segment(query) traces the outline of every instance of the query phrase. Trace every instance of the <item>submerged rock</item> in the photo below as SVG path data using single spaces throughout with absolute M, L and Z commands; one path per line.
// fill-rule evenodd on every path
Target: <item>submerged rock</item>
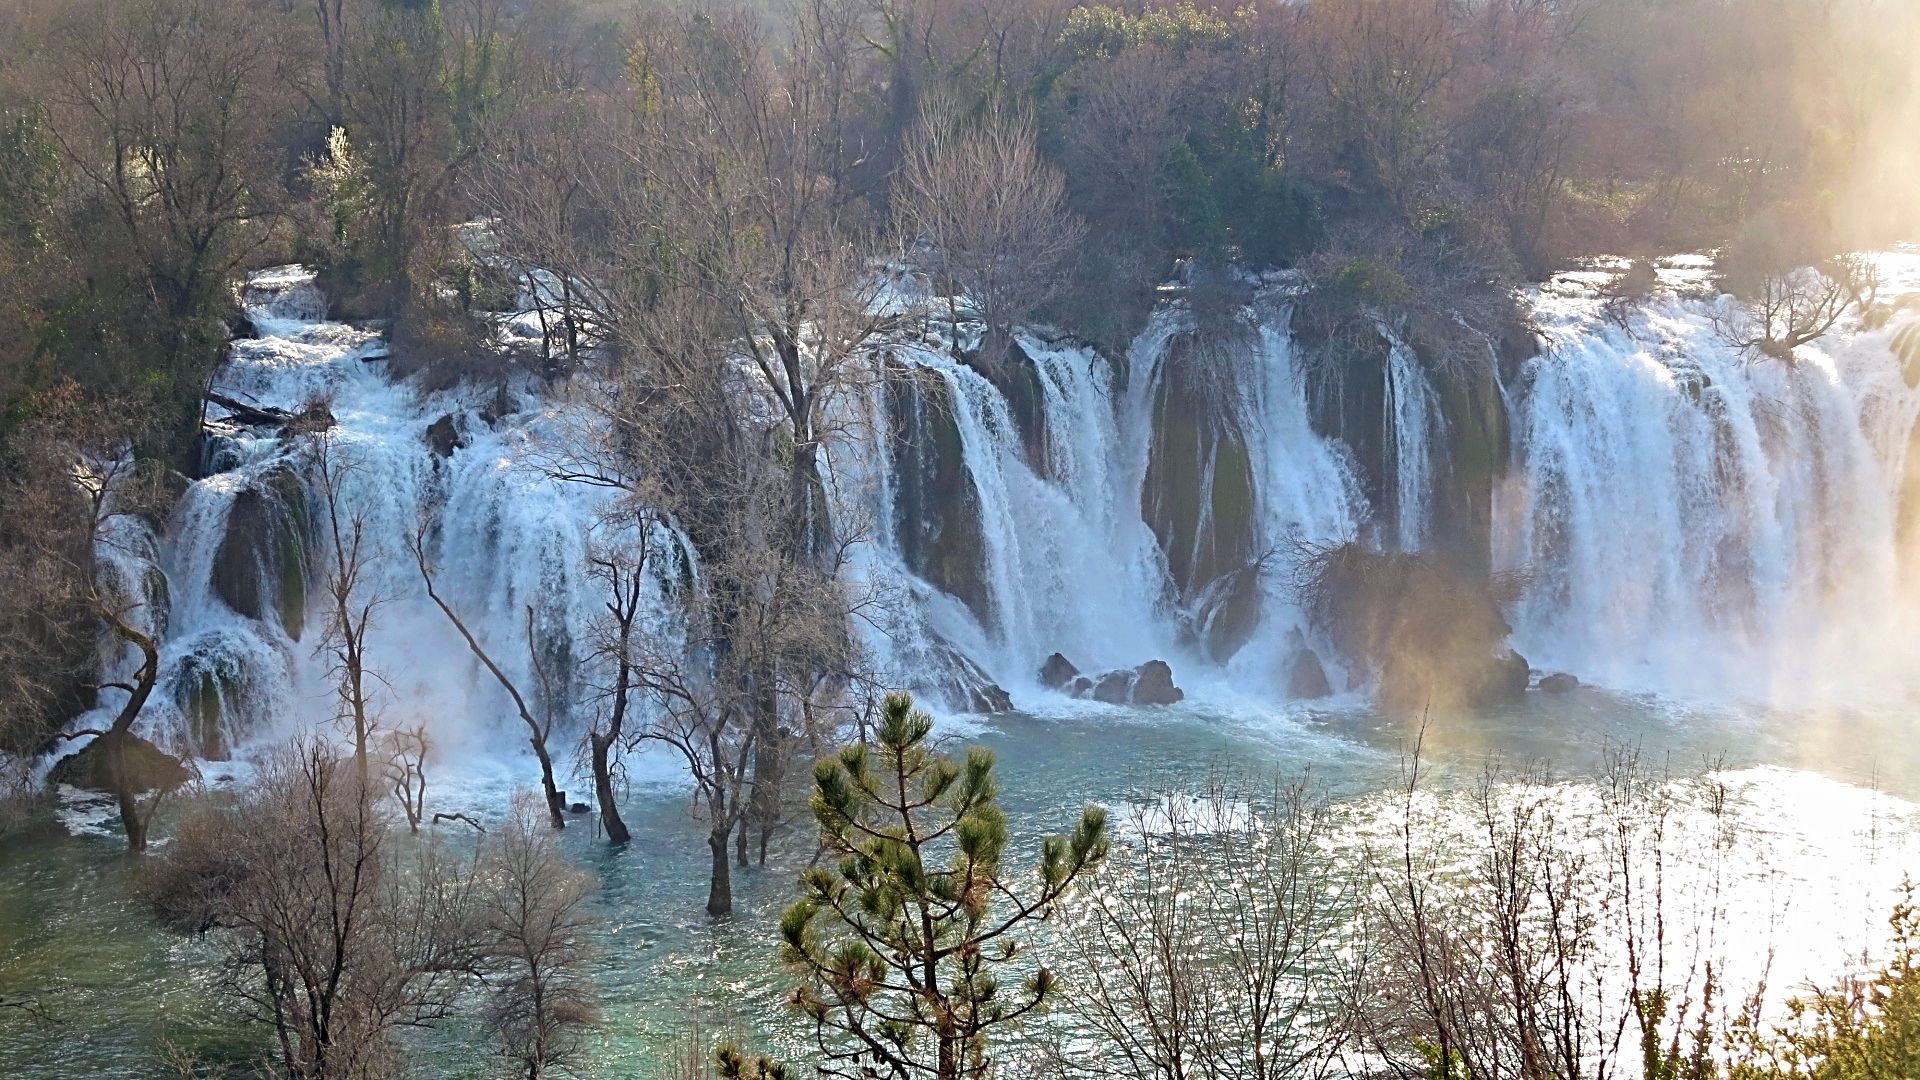
M 170 790 L 186 783 L 193 775 L 183 762 L 140 736 L 129 733 L 120 737 L 121 748 L 118 777 L 107 752 L 108 737 L 97 738 L 78 751 L 59 760 L 49 772 L 48 782 L 90 790 L 112 792 L 118 789 L 117 778 L 123 778 L 130 789 L 136 793 L 157 790 Z
M 1552 673 L 1541 678 L 1538 684 L 1538 689 L 1550 693 L 1565 693 L 1578 688 L 1581 684 L 1577 677 L 1568 673 Z
M 1063 689 L 1073 683 L 1080 674 L 1078 669 L 1060 653 L 1056 652 L 1050 655 L 1039 670 L 1039 678 L 1043 686 L 1052 689 Z

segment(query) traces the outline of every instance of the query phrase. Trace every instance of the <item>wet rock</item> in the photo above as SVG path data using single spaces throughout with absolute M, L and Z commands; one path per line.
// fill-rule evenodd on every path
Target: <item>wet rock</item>
M 1509 648 L 1496 656 L 1496 668 L 1499 674 L 1491 696 L 1492 700 L 1510 702 L 1518 700 L 1526 693 L 1531 677 L 1531 668 L 1524 656 Z
M 1174 683 L 1170 667 L 1164 660 L 1149 660 L 1137 668 L 1132 681 L 1130 697 L 1133 703 L 1147 705 L 1172 705 L 1184 700 L 1184 693 Z
M 591 812 L 589 805 L 583 802 L 573 802 L 568 807 L 568 812 L 577 815 L 584 815 Z
M 1093 684 L 1091 696 L 1094 700 L 1109 704 L 1124 704 L 1128 702 L 1134 677 L 1133 672 L 1126 670 L 1116 670 L 1104 674 Z
M 1060 653 L 1056 652 L 1049 656 L 1039 671 L 1039 678 L 1043 686 L 1052 689 L 1062 689 L 1073 683 L 1080 674 L 1078 669 Z
M 919 681 L 911 687 L 916 693 L 934 697 L 959 711 L 990 714 L 1012 711 L 1011 696 L 980 666 L 950 642 L 935 637 L 921 653 L 914 668 L 920 673 Z
M 298 476 L 287 468 L 273 470 L 235 496 L 226 521 L 226 530 L 215 553 L 211 582 L 215 594 L 236 613 L 261 621 L 277 616 L 287 634 L 297 640 L 304 624 L 307 577 L 306 543 L 311 528 L 304 488 Z
M 889 411 L 897 431 L 891 446 L 894 469 L 894 526 L 903 560 L 914 573 L 941 591 L 962 601 L 985 626 L 995 623 L 994 607 L 986 576 L 985 542 L 977 491 L 966 466 L 964 448 L 946 382 L 935 372 L 906 365 L 893 365 L 888 382 Z
M 1152 408 L 1153 435 L 1141 497 L 1141 512 L 1167 559 L 1169 574 L 1183 607 L 1198 612 L 1215 659 L 1225 659 L 1243 643 L 1258 615 L 1258 589 L 1227 588 L 1228 580 L 1255 561 L 1258 546 L 1254 476 L 1247 441 L 1232 410 L 1224 404 L 1218 383 L 1230 372 L 1239 352 L 1254 346 L 1230 334 L 1207 336 L 1194 331 L 1172 340 L 1166 348 Z
M 115 780 L 123 778 L 132 791 L 170 790 L 189 782 L 193 774 L 179 758 L 167 753 L 140 736 L 129 733 L 119 737 L 120 753 L 117 771 L 108 754 L 111 736 L 97 738 L 78 751 L 58 761 L 49 773 L 48 782 L 90 790 L 113 792 L 120 786 Z
M 1324 667 L 1317 653 L 1302 641 L 1296 647 L 1287 663 L 1287 689 L 1289 697 L 1296 700 L 1317 700 L 1330 696 L 1333 691 Z
M 1526 660 L 1506 644 L 1510 628 L 1501 609 L 1500 586 L 1485 577 L 1461 571 L 1448 560 L 1435 555 L 1384 553 L 1349 544 L 1320 551 L 1301 564 L 1303 604 L 1320 636 L 1335 648 L 1350 675 L 1372 686 L 1378 704 L 1389 713 L 1416 716 L 1426 711 L 1481 707 L 1515 701 L 1528 689 L 1530 672 Z
M 1069 691 L 1074 698 L 1087 698 L 1091 693 L 1094 687 L 1093 680 L 1085 676 L 1078 676 L 1072 680 Z
M 1538 684 L 1538 690 L 1550 693 L 1566 693 L 1578 688 L 1581 684 L 1577 677 L 1568 673 L 1552 673 L 1541 678 Z
M 424 435 L 424 440 L 435 455 L 443 459 L 450 458 L 456 449 L 464 449 L 468 442 L 459 431 L 454 417 L 450 413 L 434 421 L 427 429 Z

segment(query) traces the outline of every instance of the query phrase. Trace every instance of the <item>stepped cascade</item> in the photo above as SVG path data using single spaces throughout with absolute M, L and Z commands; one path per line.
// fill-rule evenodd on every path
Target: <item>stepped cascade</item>
M 1500 361 L 1498 383 L 1475 397 L 1428 369 L 1415 346 L 1383 325 L 1384 363 L 1345 376 L 1367 408 L 1323 408 L 1281 286 L 1226 326 L 1201 328 L 1180 301 L 1166 301 L 1122 355 L 1029 330 L 993 365 L 959 358 L 937 337 L 891 340 L 874 352 L 886 386 L 863 403 L 880 420 L 830 459 L 842 529 L 866 531 L 855 571 L 900 600 L 866 633 L 893 680 L 947 697 L 951 709 L 981 708 L 980 687 L 1004 687 L 1016 708 L 1044 711 L 1065 700 L 1038 677 L 1053 652 L 1090 674 L 1166 659 L 1194 700 L 1234 696 L 1286 701 L 1303 649 L 1325 664 L 1335 692 L 1361 690 L 1301 610 L 1288 560 L 1299 545 L 1363 544 L 1386 550 L 1442 549 L 1526 583 L 1508 611 L 1515 646 L 1537 666 L 1618 690 L 1765 698 L 1797 690 L 1892 694 L 1906 691 L 1891 647 L 1913 627 L 1905 553 L 1919 519 L 1905 468 L 1920 409 L 1919 370 L 1894 344 L 1914 312 L 1842 329 L 1786 362 L 1752 362 L 1716 337 L 1701 266 L 1670 260 L 1667 295 L 1626 313 L 1605 298 L 1606 272 L 1563 275 L 1528 297 L 1541 346 L 1532 358 Z M 339 478 L 335 514 L 359 523 L 369 544 L 383 710 L 397 726 L 426 722 L 440 743 L 483 753 L 521 743 L 517 718 L 422 591 L 410 541 L 418 536 L 448 598 L 516 676 L 532 674 L 521 644 L 566 671 L 600 602 L 586 570 L 589 543 L 638 541 L 605 533 L 606 489 L 553 478 L 555 435 L 586 421 L 567 388 L 520 381 L 428 393 L 388 376 L 379 335 L 331 320 L 309 273 L 292 266 L 254 275 L 241 292 L 255 335 L 235 342 L 215 397 L 293 413 L 324 405 Z M 150 599 L 142 614 L 165 640 L 161 688 L 142 728 L 169 747 L 213 757 L 333 716 L 317 570 L 329 524 L 301 438 L 247 424 L 212 405 L 203 471 L 159 530 L 118 534 L 100 553 L 109 570 Z M 1920 254 L 1881 256 L 1887 296 L 1920 291 Z M 1473 432 L 1494 446 L 1497 468 L 1461 456 Z M 673 614 L 660 579 L 647 616 L 670 630 Z M 539 335 L 533 316 L 503 316 L 501 335 Z M 684 558 L 669 573 L 698 575 L 698 553 L 669 536 Z

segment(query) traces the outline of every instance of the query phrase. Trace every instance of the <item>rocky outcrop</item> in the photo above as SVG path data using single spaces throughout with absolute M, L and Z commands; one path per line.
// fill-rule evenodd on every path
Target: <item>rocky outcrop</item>
M 1349 669 L 1371 682 L 1380 707 L 1399 714 L 1419 714 L 1427 710 L 1484 707 L 1516 700 L 1528 687 L 1529 670 L 1525 659 L 1507 645 L 1510 628 L 1502 612 L 1501 581 L 1459 570 L 1442 557 L 1420 554 L 1384 553 L 1349 544 L 1314 552 L 1301 566 L 1302 604 L 1317 631 L 1336 648 Z
M 129 733 L 118 737 L 121 745 L 118 773 L 107 750 L 111 735 L 97 738 L 78 751 L 59 760 L 48 773 L 48 782 L 89 790 L 116 792 L 123 782 L 128 789 L 136 793 L 177 788 L 190 780 L 193 775 L 182 761 L 141 737 Z
M 1041 684 L 1050 689 L 1062 689 L 1068 687 L 1080 674 L 1078 668 L 1060 653 L 1056 652 L 1048 657 L 1041 667 L 1038 674 Z
M 1171 668 L 1165 661 L 1154 659 L 1133 668 L 1114 669 L 1096 676 L 1073 676 L 1065 686 L 1074 697 L 1089 699 L 1108 704 L 1161 705 L 1177 704 L 1186 698 L 1184 692 L 1174 683 Z
M 910 570 L 936 588 L 962 601 L 983 625 L 993 625 L 993 604 L 985 578 L 985 546 L 978 496 L 966 467 L 959 428 L 954 421 L 946 383 L 936 372 L 897 363 L 890 368 L 889 402 L 895 428 L 891 443 L 894 483 L 894 530 L 901 554 Z
M 1463 347 L 1458 326 L 1441 326 L 1435 318 L 1407 318 L 1400 333 L 1427 380 L 1440 420 L 1430 433 L 1432 545 L 1458 567 L 1470 573 L 1486 574 L 1490 566 L 1492 492 L 1510 459 L 1509 421 L 1500 389 L 1499 370 L 1531 352 L 1534 340 L 1519 324 L 1493 342 L 1470 336 Z M 1358 330 L 1352 322 L 1330 337 L 1316 320 L 1296 318 L 1292 328 L 1301 347 L 1309 352 L 1307 391 L 1313 427 L 1323 437 L 1340 439 L 1351 451 L 1362 490 L 1380 522 L 1395 520 L 1398 513 L 1397 442 L 1387 384 L 1392 345 L 1377 329 Z
M 1581 684 L 1577 677 L 1568 673 L 1552 673 L 1540 678 L 1538 685 L 1539 690 L 1550 693 L 1566 693 L 1577 689 Z
M 1190 624 L 1216 662 L 1230 658 L 1249 638 L 1260 617 L 1261 598 L 1256 575 L 1246 573 L 1259 557 L 1253 468 L 1246 438 L 1228 405 L 1233 395 L 1219 393 L 1221 383 L 1232 379 L 1233 350 L 1245 346 L 1235 338 L 1208 339 L 1188 331 L 1168 343 L 1153 403 L 1151 448 L 1142 493 L 1142 513 L 1166 558 L 1171 583 L 1181 607 L 1192 614 Z
M 307 585 L 307 543 L 312 531 L 304 487 L 292 469 L 281 465 L 236 494 L 226 521 L 226 530 L 214 558 L 211 585 L 216 595 L 237 613 L 258 620 L 277 619 L 288 635 L 298 640 L 304 620 Z

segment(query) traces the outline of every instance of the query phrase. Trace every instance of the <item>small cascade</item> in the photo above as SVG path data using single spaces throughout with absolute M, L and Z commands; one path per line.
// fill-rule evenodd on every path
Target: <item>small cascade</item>
M 1040 660 L 1057 651 L 1092 672 L 1170 658 L 1187 684 L 1222 683 L 1284 696 L 1285 664 L 1300 647 L 1302 631 L 1284 566 L 1285 545 L 1297 538 L 1326 543 L 1358 536 L 1369 510 L 1342 449 L 1314 433 L 1284 319 L 1248 323 L 1224 342 L 1198 345 L 1190 317 L 1177 305 L 1160 311 L 1128 351 L 1122 371 L 1093 349 L 1021 336 L 1019 353 L 1038 372 L 1045 409 L 1045 463 L 1037 469 L 1006 397 L 994 382 L 936 346 L 899 350 L 899 363 L 938 384 L 937 403 L 946 403 L 957 462 L 917 471 L 966 483 L 930 515 L 977 514 L 977 581 L 953 581 L 950 566 L 899 534 L 930 519 L 924 497 L 901 498 L 916 477 L 886 476 L 873 486 L 891 505 L 886 571 L 907 581 L 918 612 L 885 646 L 903 671 L 930 654 L 926 639 L 952 643 L 1022 700 L 1031 700 Z M 914 432 L 920 454 L 935 452 L 943 440 L 923 401 L 896 399 L 892 427 Z
M 359 601 L 375 605 L 368 654 L 375 658 L 377 708 L 387 729 L 425 725 L 433 744 L 458 753 L 517 753 L 525 738 L 512 705 L 423 592 L 411 542 L 420 533 L 439 589 L 505 670 L 525 687 L 535 686 L 535 656 L 550 678 L 554 708 L 592 698 L 580 685 L 589 627 L 601 604 L 587 559 L 590 534 L 600 529 L 609 543 L 637 543 L 601 521 L 605 490 L 553 480 L 537 465 L 547 426 L 568 421 L 556 411 L 513 411 L 512 393 L 490 388 L 426 395 L 386 377 L 378 334 L 325 320 L 325 305 L 308 272 L 290 266 L 256 275 L 240 291 L 255 337 L 238 340 L 214 390 L 249 405 L 292 412 L 322 401 L 335 419 L 320 457 L 316 440 L 214 419 L 213 473 L 189 485 L 160 539 L 116 544 L 107 565 L 142 588 L 165 625 L 160 687 L 143 715 L 141 730 L 165 748 L 218 758 L 244 743 L 333 728 L 336 706 L 324 587 L 334 528 L 361 535 L 365 559 Z M 329 467 L 337 495 L 330 508 L 315 481 Z M 436 447 L 427 435 L 438 422 L 454 435 L 450 445 Z M 94 720 L 118 705 L 105 693 Z
M 1433 501 L 1437 475 L 1434 458 L 1445 437 L 1445 418 L 1441 415 L 1429 380 L 1409 344 L 1396 335 L 1386 334 L 1389 343 L 1386 369 L 1382 443 L 1392 455 L 1388 464 L 1393 481 L 1391 489 L 1391 542 L 1399 551 L 1420 551 L 1428 549 L 1433 521 Z

